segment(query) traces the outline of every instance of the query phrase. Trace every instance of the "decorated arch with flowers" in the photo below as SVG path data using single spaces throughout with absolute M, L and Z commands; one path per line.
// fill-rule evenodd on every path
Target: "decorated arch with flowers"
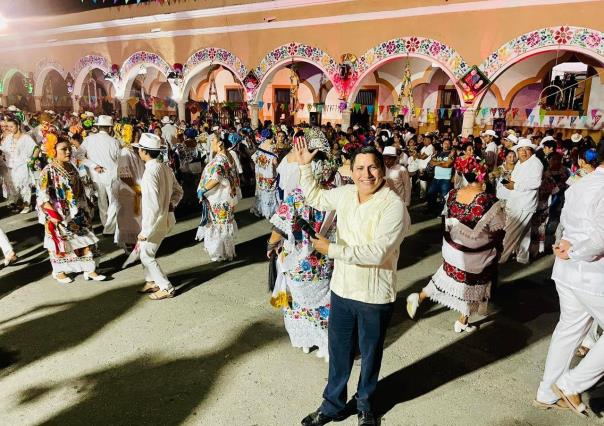
M 212 47 L 197 50 L 189 57 L 183 68 L 183 81 L 180 86 L 180 94 L 178 99 L 187 99 L 190 90 L 194 80 L 201 72 L 214 65 L 221 65 L 231 71 L 239 81 L 243 84 L 245 78 L 248 72 L 247 68 L 241 60 L 231 52 L 222 48 Z
M 514 64 L 528 57 L 539 53 L 556 50 L 577 52 L 585 54 L 604 64 L 604 33 L 593 29 L 569 26 L 559 26 L 540 29 L 526 33 L 508 42 L 493 52 L 483 61 L 479 67 L 484 74 L 492 81 L 496 80 L 504 71 Z
M 262 99 L 263 93 L 277 71 L 278 71 L 284 66 L 292 62 L 305 62 L 314 65 L 324 73 L 335 86 L 336 80 L 338 73 L 338 62 L 322 49 L 301 43 L 292 42 L 280 46 L 267 54 L 256 68 L 249 73 L 244 82 L 244 86 L 248 94 L 248 98 L 253 100 L 255 104 Z
M 34 79 L 34 96 L 42 96 L 43 92 L 43 88 L 45 80 L 49 72 L 53 70 L 57 71 L 61 76 L 64 80 L 67 76 L 67 73 L 61 64 L 55 61 L 50 59 L 44 58 L 37 63 Z
M 439 41 L 427 38 L 412 36 L 388 40 L 366 51 L 356 62 L 354 72 L 348 83 L 348 87 L 343 87 L 341 91 L 346 97 L 349 104 L 354 102 L 365 77 L 377 69 L 382 65 L 393 60 L 404 57 L 413 57 L 423 59 L 430 62 L 436 62 L 452 81 L 456 83 L 470 68 L 457 51 L 451 47 Z M 462 99 L 461 89 L 455 84 L 457 91 Z
M 117 97 L 122 98 L 130 92 L 133 83 L 141 67 L 146 68 L 154 68 L 167 77 L 172 70 L 172 67 L 159 55 L 155 53 L 144 51 L 137 51 L 128 57 L 123 64 L 120 71 L 120 75 L 121 79 L 120 84 L 116 87 Z M 175 86 L 171 83 L 173 96 L 177 96 L 179 92 L 177 86 Z
M 78 98 L 82 95 L 84 84 L 89 73 L 95 69 L 99 69 L 104 73 L 110 72 L 111 67 L 109 61 L 103 56 L 91 54 L 92 55 L 87 55 L 79 59 L 76 63 L 72 72 L 74 79 L 74 84 L 73 95 Z
M 19 69 L 15 68 L 10 68 L 4 72 L 2 79 L 2 94 L 7 94 L 10 83 L 12 79 L 15 75 L 20 74 L 24 79 L 28 77 L 27 73 Z

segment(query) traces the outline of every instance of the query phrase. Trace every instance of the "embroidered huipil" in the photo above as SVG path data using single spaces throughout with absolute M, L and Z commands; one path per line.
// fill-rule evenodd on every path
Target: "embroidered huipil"
M 334 270 L 330 285 L 333 292 L 342 297 L 367 303 L 382 304 L 394 302 L 396 295 L 395 283 L 397 266 L 400 250 L 400 245 L 410 226 L 410 219 L 403 201 L 396 193 L 386 186 L 377 191 L 370 199 L 360 204 L 356 185 L 347 185 L 329 190 L 321 190 L 313 177 L 310 165 L 300 166 L 301 174 L 301 186 L 308 204 L 314 208 L 324 211 L 335 210 L 337 215 L 336 243 L 330 244 L 328 256 L 334 260 Z
M 604 167 L 598 167 L 595 171 L 582 178 L 568 189 L 565 194 L 565 205 L 562 210 L 561 221 L 564 230 L 562 238 L 570 242 L 572 246 L 569 256 L 570 260 L 563 260 L 556 258 L 553 270 L 552 277 L 558 283 L 574 289 L 595 295 L 604 296 Z

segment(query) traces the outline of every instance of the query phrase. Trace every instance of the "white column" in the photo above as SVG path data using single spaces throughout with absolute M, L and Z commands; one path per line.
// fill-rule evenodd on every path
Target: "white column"
M 259 112 L 259 106 L 256 104 L 248 104 L 249 111 L 250 115 L 250 122 L 252 129 L 256 130 L 258 126 Z
M 74 95 L 70 98 L 72 99 L 72 104 L 73 112 L 80 114 L 80 106 L 79 102 Z
M 41 102 L 42 99 L 41 96 L 34 96 L 35 109 L 36 110 L 34 111 L 41 112 L 42 109 Z
M 342 121 L 341 119 L 342 132 L 343 130 L 345 133 L 348 129 L 350 125 L 351 119 L 351 112 L 350 110 L 346 110 L 341 112 Z
M 468 108 L 465 112 L 463 117 L 462 130 L 462 137 L 466 137 L 472 134 L 473 132 L 474 125 L 475 119 L 475 109 L 471 108 Z
M 8 103 L 8 96 L 6 95 L 2 95 L 1 98 L 2 106 L 6 108 L 9 106 Z
M 121 108 L 121 112 L 122 118 L 128 117 L 128 100 L 126 99 L 121 99 L 120 102 Z
M 177 103 L 178 107 L 178 119 L 183 121 L 186 120 L 186 103 L 185 101 L 181 101 Z

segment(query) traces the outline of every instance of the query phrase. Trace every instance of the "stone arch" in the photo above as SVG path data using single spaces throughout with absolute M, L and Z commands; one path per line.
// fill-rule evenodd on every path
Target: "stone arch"
M 221 65 L 233 73 L 233 74 L 242 84 L 248 72 L 247 68 L 239 58 L 231 52 L 221 48 L 211 47 L 201 49 L 192 54 L 183 67 L 183 81 L 179 89 L 179 99 L 187 99 L 192 84 L 196 76 L 201 72 L 214 65 Z
M 44 95 L 42 93 L 45 80 L 48 74 L 52 70 L 57 71 L 61 76 L 64 80 L 67 76 L 67 73 L 61 64 L 53 60 L 47 59 L 45 58 L 38 62 L 34 79 L 34 96 L 38 97 Z
M 338 65 L 337 61 L 324 51 L 319 48 L 296 42 L 282 45 L 267 54 L 256 68 L 252 72 L 256 78 L 258 83 L 256 86 L 251 88 L 246 86 L 248 93 L 248 97 L 256 103 L 260 100 L 267 86 L 276 72 L 284 66 L 292 62 L 305 62 L 315 66 L 324 73 L 335 87 L 336 83 L 335 78 L 338 72 Z
M 109 62 L 105 57 L 98 55 L 86 55 L 78 60 L 75 65 L 73 70 L 74 84 L 73 96 L 77 97 L 81 97 L 83 90 L 84 83 L 88 74 L 94 69 L 98 69 L 105 73 L 110 72 L 111 66 Z
M 23 78 L 27 78 L 28 77 L 27 73 L 19 69 L 15 68 L 11 68 L 6 71 L 2 79 L 2 93 L 6 95 L 11 81 L 13 77 L 17 74 L 22 74 Z
M 159 55 L 155 53 L 144 51 L 137 51 L 128 57 L 123 64 L 120 71 L 121 80 L 119 86 L 116 91 L 119 98 L 124 98 L 130 91 L 135 78 L 138 74 L 138 70 L 140 66 L 155 68 L 165 76 L 167 77 L 172 70 L 172 67 Z M 179 93 L 178 87 L 170 83 L 173 96 L 177 97 Z
M 437 63 L 455 84 L 469 69 L 469 66 L 455 49 L 436 40 L 421 37 L 409 36 L 388 40 L 366 51 L 356 62 L 350 90 L 346 95 L 349 104 L 353 103 L 361 87 L 361 83 L 365 77 L 385 63 L 403 57 L 414 57 Z M 455 86 L 461 99 L 463 99 L 461 90 L 456 83 Z

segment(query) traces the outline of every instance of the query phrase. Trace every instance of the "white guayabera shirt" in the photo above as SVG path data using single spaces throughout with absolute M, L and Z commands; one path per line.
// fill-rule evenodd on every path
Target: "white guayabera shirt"
M 334 269 L 330 284 L 331 291 L 341 297 L 373 304 L 385 304 L 394 302 L 396 297 L 396 273 L 401 244 L 410 227 L 410 219 L 404 203 L 400 196 L 385 185 L 368 200 L 360 204 L 356 185 L 346 185 L 330 190 L 322 190 L 314 179 L 310 165 L 300 166 L 301 177 L 300 186 L 309 205 L 317 210 L 326 211 L 335 210 L 337 217 L 336 243 L 330 243 L 328 256 L 334 259 Z

